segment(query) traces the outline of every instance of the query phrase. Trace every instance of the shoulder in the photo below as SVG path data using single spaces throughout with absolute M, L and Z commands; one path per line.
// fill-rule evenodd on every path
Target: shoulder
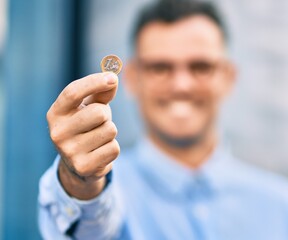
M 288 181 L 287 177 L 282 176 L 271 171 L 265 170 L 237 158 L 233 158 L 231 162 L 230 171 L 228 174 L 231 180 L 231 184 L 233 183 L 241 189 L 245 189 L 252 194 L 257 194 L 261 196 L 277 200 L 281 199 L 288 204 Z

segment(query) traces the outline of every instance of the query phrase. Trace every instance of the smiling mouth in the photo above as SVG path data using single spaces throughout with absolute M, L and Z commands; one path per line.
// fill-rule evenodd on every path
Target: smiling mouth
M 193 101 L 183 100 L 171 100 L 167 101 L 162 101 L 158 103 L 160 103 L 163 110 L 167 111 L 172 118 L 179 119 L 184 119 L 189 118 L 195 109 L 195 104 Z
M 196 107 L 198 108 L 203 107 L 206 105 L 206 101 L 203 99 L 184 99 L 166 100 L 163 99 L 158 101 L 158 104 L 163 107 L 168 108 L 175 109 L 175 110 L 179 109 L 179 111 L 186 111 L 192 108 Z

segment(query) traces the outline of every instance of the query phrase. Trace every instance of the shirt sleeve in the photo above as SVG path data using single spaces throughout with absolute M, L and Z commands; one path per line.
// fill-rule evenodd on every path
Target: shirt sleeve
M 123 212 L 121 211 L 121 207 L 116 195 L 113 183 L 111 180 L 101 194 L 92 200 L 86 201 L 76 199 L 69 196 L 62 187 L 58 179 L 57 174 L 60 156 L 58 156 L 52 166 L 45 173 L 40 180 L 38 202 L 39 210 L 38 219 L 40 232 L 44 240 L 45 239 L 84 239 L 118 239 L 122 231 L 124 224 Z

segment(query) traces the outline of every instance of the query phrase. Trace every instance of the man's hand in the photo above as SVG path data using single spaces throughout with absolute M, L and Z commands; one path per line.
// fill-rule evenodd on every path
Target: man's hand
M 118 81 L 117 75 L 112 73 L 100 73 L 90 75 L 69 84 L 60 94 L 47 113 L 47 118 L 49 126 L 51 138 L 61 156 L 59 168 L 59 177 L 62 185 L 68 194 L 79 199 L 88 200 L 98 195 L 103 189 L 105 185 L 105 176 L 112 168 L 112 163 L 116 158 L 120 151 L 118 143 L 115 139 L 117 133 L 117 129 L 112 121 L 111 110 L 108 104 L 114 97 L 117 91 Z

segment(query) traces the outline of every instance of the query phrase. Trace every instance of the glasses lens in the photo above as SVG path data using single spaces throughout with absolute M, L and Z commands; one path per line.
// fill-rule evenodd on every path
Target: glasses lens
M 138 62 L 138 67 L 139 65 L 140 69 L 148 78 L 158 80 L 165 80 L 169 79 L 175 70 L 177 70 L 177 65 L 180 71 L 181 65 L 179 65 L 163 61 L 143 61 L 143 60 Z M 203 60 L 200 60 L 196 61 L 188 62 L 187 67 L 185 70 L 190 72 L 192 76 L 198 80 L 204 80 L 210 78 L 214 73 L 217 67 L 216 63 Z M 184 70 L 184 68 L 181 69 Z
M 165 62 L 147 62 L 141 61 L 139 64 L 140 68 L 148 77 L 158 79 L 163 79 L 167 77 L 172 73 L 173 69 L 173 65 L 169 63 Z
M 216 66 L 214 63 L 202 61 L 197 61 L 199 62 L 193 62 L 189 64 L 189 69 L 192 75 L 196 78 L 201 80 L 202 79 L 206 79 L 212 76 L 215 71 L 216 67 Z

